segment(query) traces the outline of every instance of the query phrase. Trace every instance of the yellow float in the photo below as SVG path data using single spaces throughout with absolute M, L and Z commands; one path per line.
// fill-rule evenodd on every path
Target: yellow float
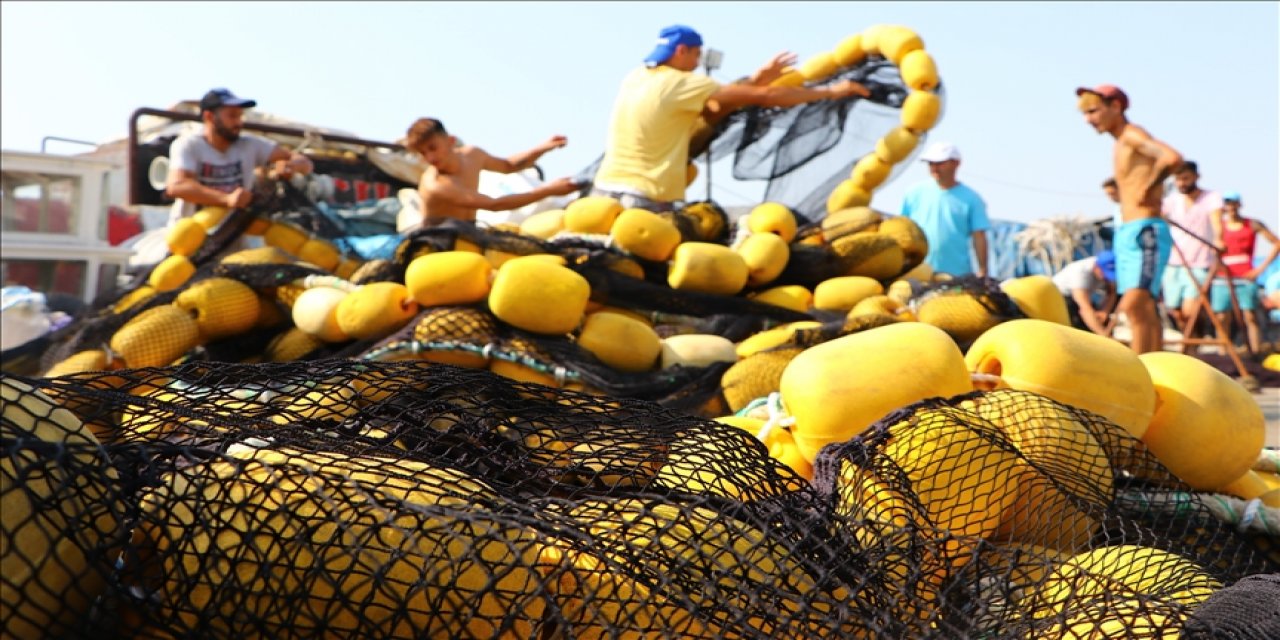
M 941 99 L 936 92 L 940 84 L 936 63 L 927 51 L 920 36 L 910 29 L 899 25 L 876 24 L 843 40 L 831 51 L 816 54 L 794 68 L 790 68 L 772 84 L 776 86 L 797 86 L 801 84 L 821 82 L 842 70 L 859 64 L 871 56 L 880 56 L 897 67 L 904 83 L 911 91 L 901 109 L 901 126 L 888 133 L 877 142 L 875 149 L 858 160 L 850 177 L 836 186 L 828 200 L 828 213 L 854 206 L 864 206 L 869 203 L 874 190 L 887 179 L 893 164 L 906 158 L 915 147 L 919 136 L 934 126 L 941 112 Z

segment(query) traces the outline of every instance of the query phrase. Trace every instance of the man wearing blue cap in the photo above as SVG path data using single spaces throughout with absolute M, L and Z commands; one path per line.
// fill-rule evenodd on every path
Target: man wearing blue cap
M 1097 255 L 1072 262 L 1052 277 L 1053 281 L 1065 299 L 1072 325 L 1080 329 L 1092 331 L 1098 335 L 1109 336 L 1112 329 L 1106 321 L 1115 297 L 1116 266 L 1114 253 L 1105 249 Z M 1104 302 L 1097 308 L 1093 305 L 1094 293 L 1102 292 Z
M 193 215 L 198 206 L 220 206 L 232 209 L 245 207 L 251 202 L 255 168 L 277 162 L 283 163 L 281 177 L 287 178 L 294 172 L 305 174 L 312 171 L 313 163 L 305 155 L 290 151 L 266 138 L 242 133 L 244 110 L 256 106 L 256 101 L 237 97 L 224 87 L 207 91 L 200 102 L 203 131 L 179 135 L 171 145 L 169 155 L 170 166 L 165 193 L 176 200 L 169 222 Z
M 837 99 L 854 95 L 869 96 L 869 90 L 857 83 L 844 81 L 818 88 L 769 86 L 797 57 L 788 51 L 777 55 L 743 83 L 722 85 L 709 77 L 694 74 L 701 57 L 703 39 L 693 28 L 676 24 L 662 30 L 654 50 L 644 59 L 644 65 L 627 75 L 615 100 L 604 158 L 595 178 L 591 195 L 617 197 L 625 207 L 643 208 L 658 212 L 675 210 L 684 199 L 688 178 L 688 150 L 698 117 L 704 113 L 725 113 L 747 105 L 785 107 L 826 99 Z

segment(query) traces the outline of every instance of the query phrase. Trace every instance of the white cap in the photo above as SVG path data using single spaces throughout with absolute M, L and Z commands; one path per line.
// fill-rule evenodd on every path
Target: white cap
M 957 147 L 950 143 L 939 142 L 931 145 L 920 155 L 920 160 L 927 162 L 942 162 L 950 160 L 961 160 L 961 155 Z

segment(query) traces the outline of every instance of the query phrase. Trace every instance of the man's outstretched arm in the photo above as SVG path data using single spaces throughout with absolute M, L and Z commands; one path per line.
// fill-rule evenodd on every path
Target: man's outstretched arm
M 470 209 L 481 209 L 491 211 L 505 211 L 519 208 L 539 201 L 547 197 L 572 193 L 579 190 L 580 186 L 570 178 L 565 177 L 538 186 L 527 192 L 507 195 L 495 198 L 480 193 L 476 191 L 452 185 L 436 185 L 428 188 L 420 187 L 419 191 L 424 208 L 429 208 L 431 204 L 446 205 Z
M 486 153 L 486 157 L 483 168 L 487 170 L 502 173 L 514 173 L 533 166 L 538 159 L 549 151 L 563 147 L 567 144 L 567 137 L 556 134 L 543 143 L 529 150 L 504 158 L 495 157 Z
M 714 102 L 721 109 L 730 110 L 750 105 L 769 107 L 787 107 L 825 99 L 837 99 L 855 95 L 865 97 L 870 95 L 869 90 L 861 84 L 846 80 L 822 87 L 757 86 L 748 84 L 735 84 L 723 85 L 708 98 L 708 103 Z
M 220 206 L 228 208 L 239 208 L 245 206 L 250 202 L 252 193 L 240 187 L 230 192 L 224 192 L 205 186 L 198 181 L 194 173 L 180 169 L 171 169 L 168 176 L 165 192 L 167 196 L 201 206 Z

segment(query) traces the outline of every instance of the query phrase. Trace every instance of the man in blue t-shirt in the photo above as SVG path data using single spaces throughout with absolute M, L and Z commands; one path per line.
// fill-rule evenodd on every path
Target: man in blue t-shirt
M 987 276 L 988 246 L 986 232 L 990 226 L 984 201 L 974 190 L 956 180 L 956 172 L 960 162 L 960 153 L 954 145 L 947 143 L 932 144 L 920 157 L 927 163 L 934 182 L 923 182 L 911 188 L 904 197 L 901 213 L 918 224 L 925 234 L 929 244 L 929 251 L 925 261 L 936 271 L 958 276 L 975 273 L 969 252 L 971 240 L 977 261 L 976 275 Z

